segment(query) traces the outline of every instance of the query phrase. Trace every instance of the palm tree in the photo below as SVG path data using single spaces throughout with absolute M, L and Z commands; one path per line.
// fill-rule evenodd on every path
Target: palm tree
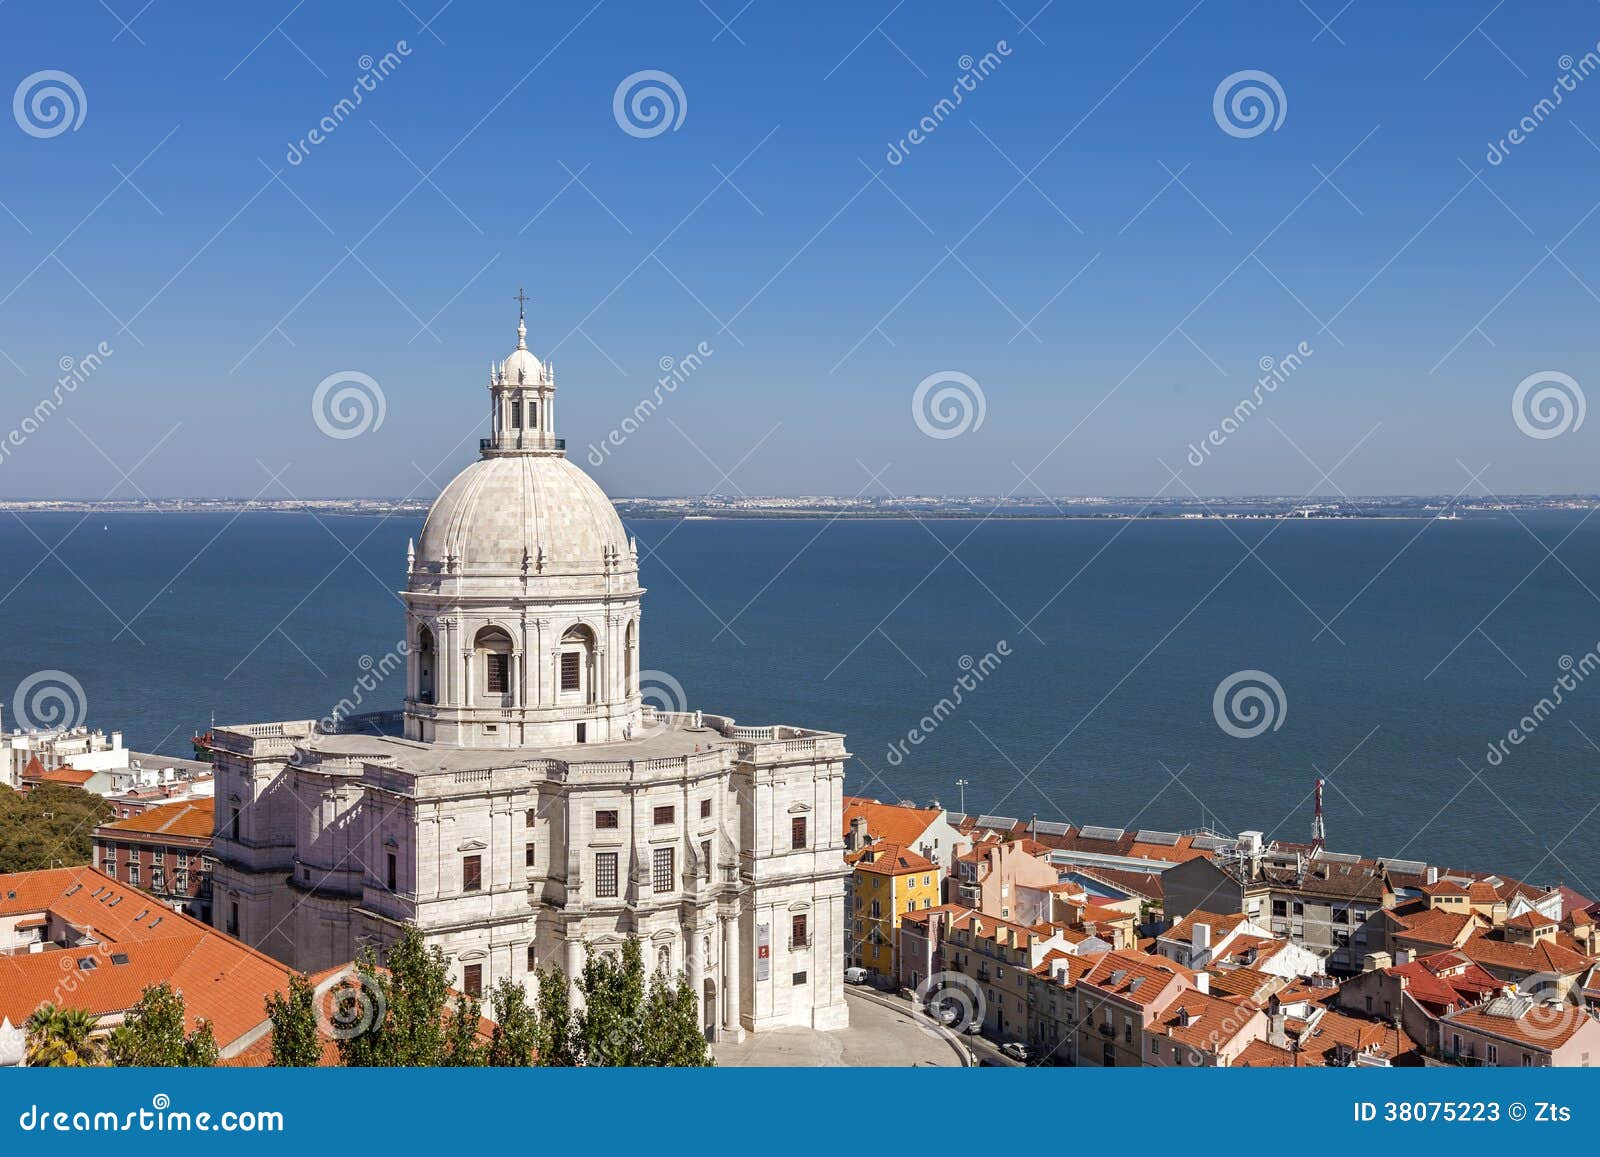
M 102 1042 L 94 1036 L 99 1022 L 94 1014 L 81 1008 L 63 1008 L 46 1004 L 35 1011 L 26 1023 L 27 1039 L 27 1065 L 35 1067 L 90 1067 L 104 1063 Z

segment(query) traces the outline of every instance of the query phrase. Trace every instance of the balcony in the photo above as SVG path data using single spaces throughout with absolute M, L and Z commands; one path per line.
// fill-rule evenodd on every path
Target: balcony
M 480 455 L 527 450 L 564 452 L 566 448 L 566 439 L 554 437 L 534 431 L 518 431 L 503 437 L 495 436 L 479 439 Z

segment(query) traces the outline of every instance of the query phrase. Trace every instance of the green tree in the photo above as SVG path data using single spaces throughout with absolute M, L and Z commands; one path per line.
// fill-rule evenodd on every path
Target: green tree
M 585 1004 L 576 1016 L 578 1047 L 585 1064 L 592 1066 L 636 1066 L 644 1063 L 643 1034 L 646 993 L 641 947 L 637 938 L 631 936 L 624 944 L 620 962 L 608 955 L 590 951 L 577 985 Z
M 537 1064 L 546 1067 L 572 1067 L 579 1063 L 575 1034 L 575 1026 L 570 1003 L 570 984 L 565 972 L 558 967 L 538 973 L 536 1040 Z
M 539 1025 L 536 1007 L 529 1003 L 523 985 L 510 978 L 504 978 L 491 993 L 492 1018 L 495 1023 L 486 1059 L 488 1065 L 496 1067 L 527 1067 L 535 1064 L 539 1046 Z
M 46 1004 L 39 1007 L 28 1019 L 25 1026 L 27 1064 L 33 1067 L 86 1067 L 104 1064 L 103 1041 L 94 1035 L 98 1022 L 93 1014 L 82 1008 L 64 1008 Z
M 104 798 L 68 784 L 40 783 L 25 795 L 6 786 L 0 786 L 0 874 L 87 864 L 91 861 L 93 828 L 114 818 L 111 804 Z
M 483 1064 L 483 1051 L 477 1035 L 481 1012 L 478 1000 L 468 997 L 451 998 L 448 962 L 439 946 L 426 946 L 420 931 L 409 925 L 389 950 L 386 964 L 381 965 L 370 947 L 357 963 L 357 979 L 346 984 L 348 1006 L 361 1008 L 360 1031 L 337 1040 L 343 1064 L 360 1067 L 427 1067 Z
M 487 1062 L 487 1056 L 478 1036 L 481 1019 L 481 1004 L 477 999 L 466 996 L 456 996 L 446 1017 L 443 1052 L 438 1063 L 445 1066 L 456 1067 L 482 1066 Z
M 659 970 L 651 980 L 645 1008 L 641 1064 L 655 1067 L 707 1067 L 714 1064 L 704 1033 L 700 1026 L 698 1004 L 693 986 L 681 971 L 674 980 Z
M 297 974 L 290 977 L 287 997 L 277 993 L 270 994 L 266 1002 L 266 1011 L 272 1025 L 272 1055 L 270 1064 L 275 1067 L 315 1067 L 320 1063 L 322 1050 L 314 1004 L 314 991 L 307 975 Z
M 165 982 L 145 989 L 138 1004 L 129 1012 L 122 1025 L 111 1034 L 108 1051 L 112 1064 L 122 1067 L 214 1067 L 218 1058 L 218 1047 L 208 1022 L 200 1020 L 194 1030 L 186 1033 L 187 1015 L 183 998 Z

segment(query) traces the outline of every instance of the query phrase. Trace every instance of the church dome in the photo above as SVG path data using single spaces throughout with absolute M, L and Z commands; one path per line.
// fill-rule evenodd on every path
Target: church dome
M 500 372 L 501 380 L 509 385 L 527 384 L 532 385 L 543 380 L 544 368 L 536 356 L 530 351 L 524 348 L 518 348 L 501 363 Z
M 606 570 L 609 557 L 613 566 L 630 564 L 628 536 L 610 500 L 594 480 L 564 457 L 551 455 L 512 455 L 485 457 L 467 467 L 444 489 L 430 511 L 417 546 L 415 571 L 466 574 L 521 574 L 526 563 L 528 573 L 585 574 Z

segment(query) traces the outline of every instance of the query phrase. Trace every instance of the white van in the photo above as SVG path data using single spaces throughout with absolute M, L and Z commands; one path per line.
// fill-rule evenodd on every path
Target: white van
M 843 973 L 846 984 L 859 985 L 867 983 L 868 975 L 868 970 L 863 967 L 847 967 Z

